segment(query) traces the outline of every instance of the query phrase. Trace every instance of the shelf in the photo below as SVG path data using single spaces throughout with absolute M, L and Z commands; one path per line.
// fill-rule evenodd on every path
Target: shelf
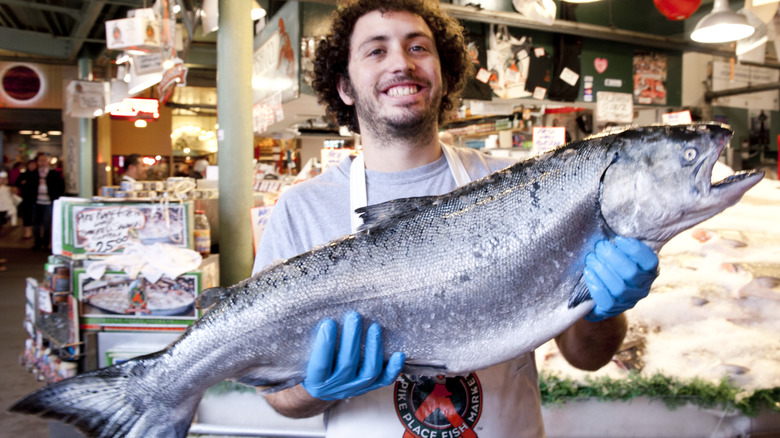
M 473 138 L 486 137 L 490 135 L 497 135 L 501 132 L 509 131 L 513 133 L 513 134 L 517 133 L 526 135 L 531 136 L 532 134 L 531 132 L 525 131 L 521 129 L 512 129 L 508 130 L 498 130 L 478 132 L 474 133 L 458 134 L 451 134 L 456 137 L 469 138 Z

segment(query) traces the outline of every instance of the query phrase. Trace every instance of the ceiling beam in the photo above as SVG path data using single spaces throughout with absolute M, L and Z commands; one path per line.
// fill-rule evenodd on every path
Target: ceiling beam
M 727 46 L 696 43 L 690 40 L 637 32 L 602 26 L 563 20 L 555 20 L 551 26 L 530 19 L 516 12 L 497 11 L 478 9 L 472 7 L 441 3 L 440 7 L 450 15 L 461 20 L 486 23 L 503 24 L 514 27 L 557 33 L 574 35 L 603 40 L 608 40 L 641 46 L 688 52 L 696 52 L 727 57 L 735 57 L 735 51 Z
M 0 49 L 57 58 L 68 59 L 74 45 L 73 40 L 69 39 L 54 37 L 50 35 L 38 32 L 6 28 L 0 27 Z
M 76 26 L 71 33 L 71 37 L 76 41 L 67 57 L 70 61 L 75 61 L 80 52 L 89 33 L 99 18 L 105 3 L 104 1 L 97 0 L 88 2 L 82 9 L 82 18 L 78 20 Z
M 79 9 L 70 8 L 61 6 L 54 5 L 35 2 L 28 0 L 0 0 L 0 4 L 25 8 L 29 8 L 58 13 L 65 14 L 70 16 L 77 21 L 81 18 Z

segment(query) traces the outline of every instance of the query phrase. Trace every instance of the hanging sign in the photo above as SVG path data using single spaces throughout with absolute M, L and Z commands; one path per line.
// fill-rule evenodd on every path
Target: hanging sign
M 102 115 L 109 99 L 110 87 L 109 82 L 72 80 L 66 88 L 65 115 L 80 118 L 94 118 Z
M 125 98 L 120 103 L 116 104 L 109 114 L 113 117 L 122 118 L 132 118 L 155 119 L 159 119 L 159 102 L 157 99 L 141 98 Z
M 159 21 L 143 16 L 137 16 L 129 18 L 106 21 L 105 23 L 107 48 L 113 50 L 131 50 L 147 52 L 161 49 L 159 29 L 160 25 Z

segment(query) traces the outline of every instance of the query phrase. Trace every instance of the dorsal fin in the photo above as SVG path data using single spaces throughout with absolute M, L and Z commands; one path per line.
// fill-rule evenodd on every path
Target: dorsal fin
M 379 229 L 383 229 L 399 221 L 413 216 L 421 210 L 439 203 L 450 198 L 446 195 L 432 196 L 405 198 L 393 200 L 378 204 L 362 207 L 355 210 L 360 216 L 364 223 L 359 227 L 358 232 L 370 233 Z
M 198 296 L 195 301 L 195 307 L 201 310 L 205 310 L 223 299 L 231 293 L 229 289 L 221 287 L 214 287 L 203 290 Z

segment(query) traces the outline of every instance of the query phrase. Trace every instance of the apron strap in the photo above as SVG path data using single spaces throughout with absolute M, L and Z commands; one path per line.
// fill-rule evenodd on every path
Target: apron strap
M 353 160 L 350 166 L 350 194 L 351 228 L 354 234 L 362 224 L 362 218 L 354 211 L 359 208 L 367 206 L 367 194 L 365 168 L 363 154 L 359 153 Z M 472 181 L 461 160 L 453 148 L 440 142 L 443 155 L 444 155 L 451 173 L 458 187 L 462 186 Z

